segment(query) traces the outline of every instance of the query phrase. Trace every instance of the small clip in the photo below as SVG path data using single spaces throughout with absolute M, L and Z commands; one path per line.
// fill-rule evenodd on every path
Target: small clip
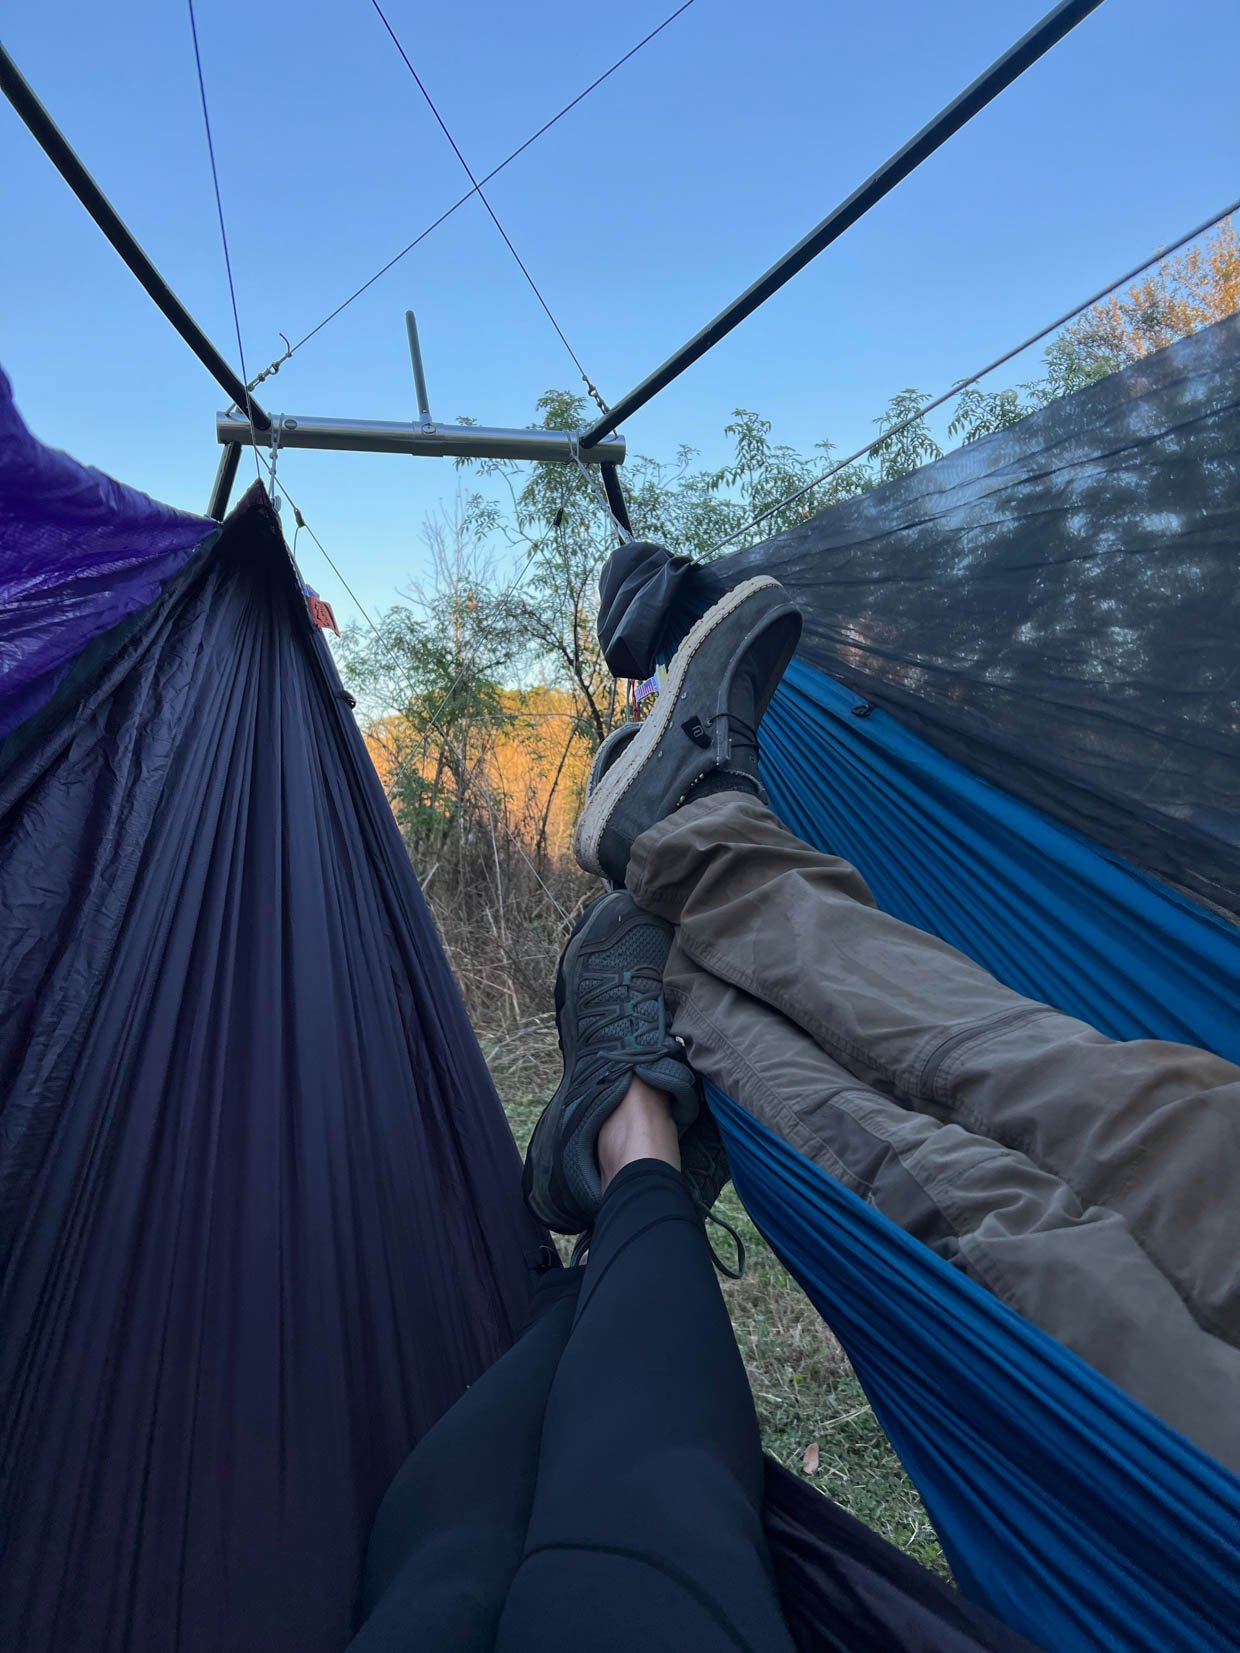
M 682 723 L 682 729 L 694 743 L 703 748 L 708 748 L 711 744 L 710 737 L 700 718 L 696 716 Z

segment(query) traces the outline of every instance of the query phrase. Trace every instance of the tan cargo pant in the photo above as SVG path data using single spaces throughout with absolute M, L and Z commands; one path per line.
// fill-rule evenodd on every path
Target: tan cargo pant
M 722 793 L 687 806 L 639 837 L 627 882 L 638 904 L 678 926 L 665 982 L 675 1024 L 696 1068 L 831 1174 L 1071 1349 L 1234 1470 L 1240 1461 L 1240 1068 L 1201 1050 L 1155 1041 L 1115 1042 L 1084 1023 L 1013 993 L 955 949 L 881 912 L 855 869 L 800 842 L 755 798 Z

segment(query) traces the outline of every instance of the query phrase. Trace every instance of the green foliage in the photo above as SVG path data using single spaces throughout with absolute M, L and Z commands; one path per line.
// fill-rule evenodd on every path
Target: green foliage
M 819 441 L 809 455 L 799 455 L 789 445 L 770 442 L 771 422 L 748 410 L 737 409 L 724 432 L 734 440 L 734 458 L 710 476 L 709 485 L 714 493 L 726 493 L 737 503 L 740 520 L 732 532 L 737 532 L 761 516 L 764 536 L 783 530 L 827 507 L 871 487 L 873 480 L 864 465 L 851 465 L 824 477 L 831 468 L 832 445 L 826 440 Z
M 878 464 L 878 481 L 885 483 L 899 478 L 941 456 L 942 451 L 925 424 L 921 411 L 931 399 L 930 395 L 909 387 L 893 396 L 886 410 L 875 422 L 885 434 L 871 449 L 871 459 Z
M 973 385 L 963 390 L 958 399 L 955 412 L 948 428 L 949 435 L 968 443 L 1014 424 L 1029 410 L 1022 404 L 1019 390 L 1010 388 L 995 392 L 983 392 L 979 386 Z
M 1032 407 L 1041 406 L 1089 386 L 1117 371 L 1124 365 L 1124 358 L 1107 348 L 1099 336 L 1085 342 L 1064 334 L 1051 342 L 1044 354 L 1046 372 L 1044 378 L 1025 387 Z
M 512 664 L 526 677 L 537 676 L 572 690 L 580 719 L 598 744 L 616 720 L 618 692 L 599 650 L 595 630 L 598 572 L 604 554 L 599 534 L 600 504 L 581 468 L 542 462 L 527 469 L 509 461 L 482 461 L 475 468 L 482 475 L 503 481 L 509 496 L 506 510 L 488 495 L 473 493 L 464 504 L 466 530 L 480 541 L 502 538 L 522 558 L 520 580 L 490 593 L 487 625 L 512 641 Z M 580 429 L 588 420 L 584 401 L 568 392 L 546 391 L 537 404 L 539 429 Z

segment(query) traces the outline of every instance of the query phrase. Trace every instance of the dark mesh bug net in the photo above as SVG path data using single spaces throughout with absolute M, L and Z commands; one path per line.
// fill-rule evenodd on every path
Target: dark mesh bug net
M 624 547 L 604 575 L 601 634 L 614 670 L 644 672 L 690 614 L 744 577 L 763 571 L 781 579 L 807 610 L 800 657 L 888 711 L 947 755 L 1136 865 L 1233 912 L 1240 906 L 1240 609 L 1235 565 L 1240 544 L 1240 317 L 1231 317 L 897 481 L 838 504 L 763 543 L 697 568 L 672 567 L 653 547 Z

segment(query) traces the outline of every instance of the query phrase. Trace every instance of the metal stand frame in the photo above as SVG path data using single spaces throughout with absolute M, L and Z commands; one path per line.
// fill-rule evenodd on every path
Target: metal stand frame
M 216 438 L 225 450 L 212 496 L 210 514 L 219 519 L 226 508 L 237 464 L 226 473 L 228 455 L 239 455 L 242 446 L 252 443 L 268 447 L 405 454 L 416 456 L 600 464 L 613 515 L 628 522 L 614 468 L 626 459 L 625 437 L 610 435 L 583 453 L 578 432 L 437 423 L 432 419 L 415 313 L 406 310 L 405 320 L 419 413 L 418 422 L 333 419 L 318 416 L 278 415 L 264 430 L 235 408 L 216 414 Z
M 615 428 L 684 371 L 834 241 L 1095 9 L 1102 0 L 1062 0 L 792 249 L 692 339 L 582 433 L 441 424 L 432 421 L 415 317 L 405 312 L 419 413 L 418 424 L 285 416 L 274 434 L 271 420 L 165 282 L 0 45 L 0 88 L 156 304 L 238 406 L 248 406 L 248 418 L 228 412 L 217 415 L 216 438 L 224 447 L 208 510 L 218 520 L 226 510 L 242 444 L 413 454 L 441 457 L 507 459 L 599 464 L 611 513 L 619 526 L 629 532 L 627 511 L 615 467 L 625 459 L 625 442 Z
M 293 448 L 480 459 L 553 461 L 575 463 L 580 433 L 465 425 L 343 419 L 298 415 L 275 416 L 276 431 L 255 429 L 244 416 L 230 410 L 216 414 L 216 437 L 223 446 L 256 444 L 270 447 L 277 433 L 280 452 Z M 582 462 L 615 464 L 623 462 L 627 448 L 623 437 L 612 437 L 581 454 Z

